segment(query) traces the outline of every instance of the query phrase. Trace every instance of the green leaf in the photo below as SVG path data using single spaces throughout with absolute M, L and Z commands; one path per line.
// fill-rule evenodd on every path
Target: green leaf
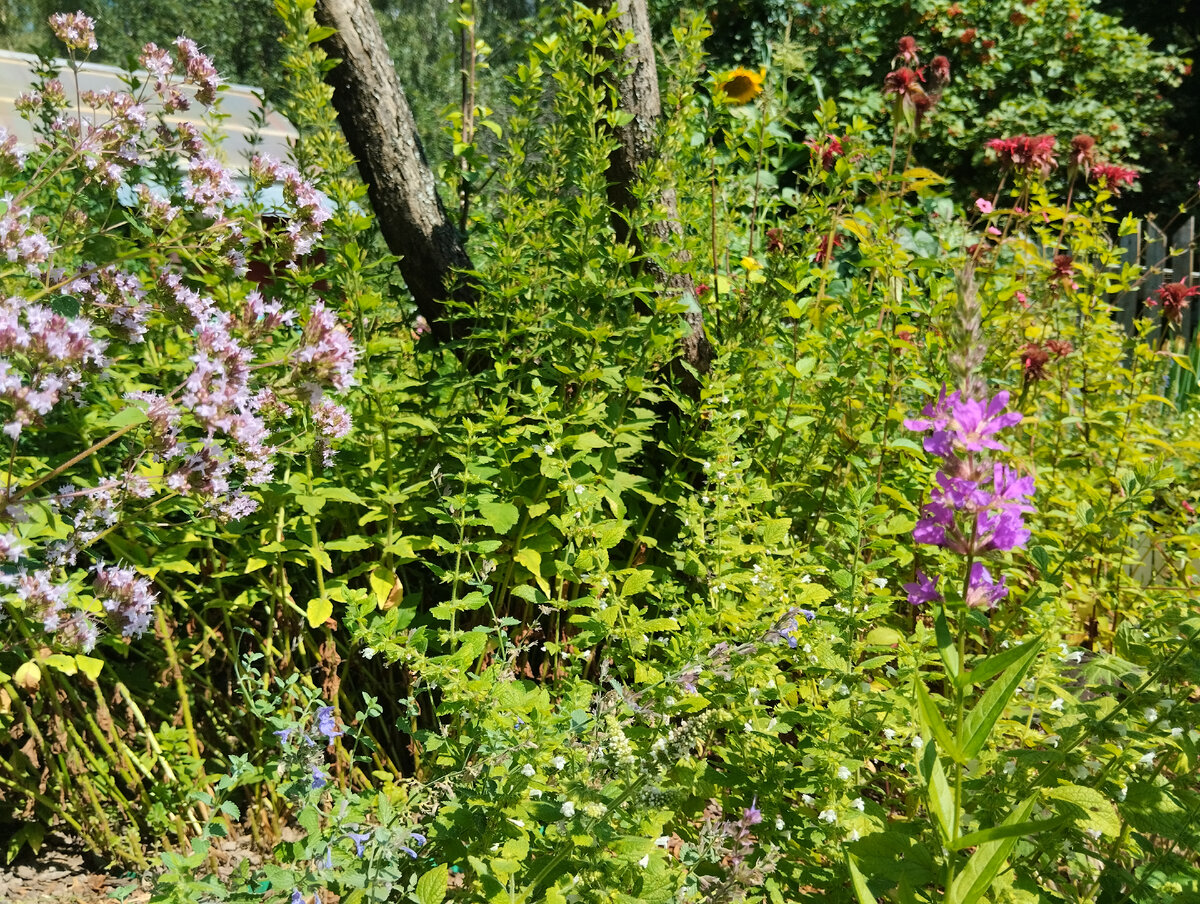
M 87 677 L 93 681 L 97 680 L 103 668 L 104 663 L 103 660 L 81 654 L 75 654 L 75 663 L 80 672 L 84 673 Z
M 79 300 L 70 295 L 60 295 L 50 301 L 49 306 L 54 313 L 69 319 L 73 319 L 79 316 L 81 310 L 81 306 Z
M 855 894 L 860 904 L 877 904 L 876 899 L 870 891 L 865 878 L 859 869 L 852 855 L 847 851 L 845 857 Z
M 123 408 L 108 419 L 106 426 L 114 430 L 143 423 L 148 421 L 148 417 L 144 409 L 136 405 L 130 405 Z
M 443 863 L 425 872 L 417 881 L 415 896 L 418 904 L 442 904 L 445 898 L 448 884 L 448 869 Z
M 1067 821 L 1064 817 L 1015 823 L 1011 825 L 1000 825 L 972 832 L 950 842 L 947 846 L 952 850 L 962 850 L 1005 838 L 1019 838 L 1062 826 Z
M 939 607 L 935 619 L 935 635 L 940 655 L 951 680 L 957 680 L 960 672 L 960 662 L 957 650 L 946 619 L 944 607 Z
M 1002 714 L 1042 647 L 1042 639 L 1026 644 L 1023 654 L 1003 673 L 1003 677 L 988 688 L 966 718 L 964 725 L 965 739 L 962 750 L 967 760 L 974 757 L 981 751 L 994 726 Z
M 653 575 L 652 571 L 648 569 L 640 569 L 631 572 L 626 577 L 623 584 L 621 593 L 623 597 L 629 597 L 644 590 L 649 583 Z
M 987 657 L 970 670 L 960 675 L 957 683 L 960 687 L 964 687 L 980 684 L 999 674 L 1026 655 L 1030 646 L 1041 642 L 1035 639 L 997 654 Z
M 925 784 L 928 808 L 934 817 L 944 842 L 949 843 L 953 836 L 955 828 L 954 807 L 954 800 L 935 744 L 928 744 L 917 767 Z
M 948 904 L 976 904 L 990 888 L 992 882 L 1003 867 L 1009 854 L 1017 841 L 1017 837 L 1006 837 L 979 845 L 963 869 L 955 879 L 947 899 Z M 1002 826 L 1014 825 L 1026 821 L 1036 799 L 1031 797 L 1015 808 L 1003 822 Z
M 352 552 L 370 548 L 373 544 L 363 536 L 357 535 L 349 537 L 325 542 L 323 545 L 326 550 L 330 550 L 342 552 Z
M 315 598 L 310 600 L 307 606 L 306 613 L 307 620 L 311 628 L 317 628 L 324 624 L 326 620 L 332 616 L 333 610 L 332 602 L 325 598 Z
M 495 532 L 502 535 L 507 534 L 517 523 L 519 519 L 519 510 L 513 504 L 502 502 L 486 502 L 479 505 L 480 515 Z
M 1074 817 L 1076 824 L 1080 829 L 1098 831 L 1109 837 L 1116 837 L 1121 832 L 1121 823 L 1113 803 L 1101 792 L 1095 789 L 1070 783 L 1065 783 L 1056 787 L 1042 790 L 1043 796 L 1067 805 L 1083 814 L 1064 813 L 1062 807 L 1057 808 L 1063 816 Z
M 916 681 L 916 693 L 919 712 L 923 726 L 931 732 L 940 748 L 958 762 L 965 762 L 964 758 L 956 741 L 952 738 L 938 709 L 920 677 Z

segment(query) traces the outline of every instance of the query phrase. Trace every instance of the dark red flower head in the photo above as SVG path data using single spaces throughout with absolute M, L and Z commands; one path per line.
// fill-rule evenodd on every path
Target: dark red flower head
M 1182 322 L 1183 311 L 1189 307 L 1191 297 L 1200 294 L 1200 287 L 1189 287 L 1183 281 L 1164 285 L 1156 291 L 1156 297 L 1147 301 L 1148 306 L 1161 306 L 1164 319 L 1177 326 Z
M 908 67 L 901 67 L 885 75 L 884 83 L 884 94 L 895 94 L 899 97 L 903 98 L 919 91 L 923 92 L 920 86 L 920 78 L 917 72 Z
M 950 63 L 947 57 L 943 55 L 938 55 L 933 58 L 928 66 L 928 80 L 930 93 L 940 94 L 950 82 Z
M 1099 163 L 1092 168 L 1091 174 L 1102 187 L 1116 195 L 1120 195 L 1120 186 L 1125 185 L 1131 185 L 1138 177 L 1138 171 L 1115 164 Z
M 1057 141 L 1053 135 L 1030 136 L 1026 135 L 1019 135 L 1011 138 L 990 140 L 985 144 L 995 155 L 998 162 L 1005 167 L 1014 169 L 1028 176 L 1038 171 L 1045 177 L 1058 164 L 1053 152 Z
M 1073 346 L 1070 341 L 1064 340 L 1051 339 L 1046 342 L 1046 349 L 1054 355 L 1059 358 L 1065 357 L 1073 351 Z
M 899 39 L 897 53 L 894 59 L 903 61 L 905 64 L 912 65 L 918 62 L 918 54 L 920 49 L 914 37 L 910 36 L 905 36 Z
M 1051 281 L 1060 280 L 1070 280 L 1073 275 L 1073 259 L 1071 255 L 1067 254 L 1061 254 L 1054 257 L 1052 264 L 1053 270 L 1051 277 Z
M 844 155 L 844 148 L 840 139 L 832 135 L 826 135 L 824 144 L 817 139 L 811 139 L 804 142 L 814 156 L 819 154 L 821 161 L 822 168 L 826 170 L 832 169 L 836 159 Z
M 1045 349 L 1035 342 L 1029 342 L 1021 351 L 1021 359 L 1026 382 L 1035 382 L 1045 378 L 1045 367 L 1050 359 L 1050 352 Z
M 766 248 L 768 254 L 782 253 L 785 249 L 782 229 L 778 228 L 770 228 L 766 230 L 767 245 Z
M 1071 142 L 1071 149 L 1069 159 L 1069 167 L 1081 169 L 1086 179 L 1090 171 L 1091 167 L 1095 165 L 1095 151 L 1096 141 L 1091 135 L 1081 134 L 1074 137 Z

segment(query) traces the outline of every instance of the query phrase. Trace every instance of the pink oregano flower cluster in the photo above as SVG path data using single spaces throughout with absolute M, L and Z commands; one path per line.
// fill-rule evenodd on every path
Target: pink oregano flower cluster
M 318 245 L 331 212 L 325 199 L 295 168 L 262 156 L 250 162 L 248 187 L 209 152 L 194 125 L 151 113 L 214 104 L 221 79 L 194 42 L 180 37 L 170 51 L 146 44 L 140 61 L 150 75 L 136 95 L 122 91 L 85 92 L 79 99 L 90 115 L 68 111 L 63 83 L 49 78 L 16 104 L 40 137 L 27 155 L 0 129 L 0 343 L 0 439 L 7 465 L 0 479 L 0 612 L 39 622 L 58 644 L 90 651 L 105 630 L 130 638 L 149 630 L 158 596 L 152 584 L 128 564 L 103 562 L 92 547 L 134 509 L 140 518 L 165 499 L 198 516 L 225 522 L 246 518 L 259 507 L 257 488 L 274 479 L 278 459 L 293 439 L 314 435 L 314 455 L 330 465 L 333 442 L 351 432 L 350 413 L 332 397 L 353 386 L 358 351 L 331 305 L 289 275 Z M 82 13 L 52 16 L 50 26 L 71 52 L 95 50 L 94 22 Z M 103 434 L 63 448 L 62 440 L 76 434 L 81 413 L 100 426 L 119 416 L 112 436 L 88 450 Z M 84 253 L 98 234 L 138 251 L 95 262 Z M 258 288 L 245 280 L 248 257 L 285 266 Z M 113 471 L 104 474 L 89 458 L 110 441 L 123 450 Z M 64 206 L 51 182 L 61 170 L 75 175 L 76 193 Z M 281 183 L 283 202 L 267 213 L 256 200 L 258 191 Z M 146 184 L 144 173 L 179 171 L 175 184 Z M 129 231 L 122 207 L 136 215 L 141 230 Z M 114 400 L 115 381 L 137 388 Z
M 1010 394 L 1001 391 L 992 400 L 969 398 L 957 391 L 947 394 L 944 387 L 937 400 L 924 408 L 922 417 L 905 420 L 907 429 L 930 434 L 924 439 L 924 450 L 943 459 L 934 488 L 912 535 L 918 543 L 942 547 L 969 558 L 971 565 L 966 587 L 966 603 L 993 608 L 1009 592 L 1003 578 L 996 582 L 980 558 L 993 552 L 1023 547 L 1031 534 L 1024 524 L 1024 514 L 1033 510 L 1028 501 L 1034 494 L 1034 479 L 989 458 L 988 453 L 1006 450 L 995 435 L 1021 422 L 1021 413 L 1005 411 Z M 918 570 L 915 582 L 904 585 L 911 604 L 942 601 L 936 581 Z

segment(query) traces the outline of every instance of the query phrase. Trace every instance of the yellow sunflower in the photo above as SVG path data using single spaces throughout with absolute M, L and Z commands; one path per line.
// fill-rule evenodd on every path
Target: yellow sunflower
M 757 72 L 738 67 L 717 80 L 717 88 L 724 93 L 727 99 L 734 104 L 739 105 L 748 103 L 761 93 L 766 71 L 764 67 Z

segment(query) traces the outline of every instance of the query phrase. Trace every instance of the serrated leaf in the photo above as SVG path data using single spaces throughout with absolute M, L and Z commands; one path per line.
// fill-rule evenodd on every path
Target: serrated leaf
M 426 872 L 419 878 L 416 885 L 415 896 L 418 904 L 442 904 L 445 898 L 448 884 L 448 870 L 445 864 L 439 864 Z
M 653 575 L 652 571 L 648 569 L 638 569 L 628 574 L 625 578 L 621 591 L 623 597 L 628 597 L 641 592 L 648 586 Z
M 917 767 L 926 786 L 927 805 L 941 834 L 944 843 L 950 843 L 955 830 L 954 807 L 954 800 L 938 754 L 936 744 L 928 744 L 925 749 Z
M 1043 789 L 1043 797 L 1062 802 L 1083 811 L 1086 815 L 1080 816 L 1068 813 L 1062 815 L 1074 816 L 1077 825 L 1082 829 L 1099 831 L 1109 837 L 1115 837 L 1121 832 L 1121 823 L 1114 804 L 1101 792 L 1095 789 L 1066 782 L 1053 788 Z
M 519 511 L 516 506 L 505 502 L 486 502 L 479 505 L 479 513 L 488 525 L 498 534 L 505 535 L 519 522 Z

